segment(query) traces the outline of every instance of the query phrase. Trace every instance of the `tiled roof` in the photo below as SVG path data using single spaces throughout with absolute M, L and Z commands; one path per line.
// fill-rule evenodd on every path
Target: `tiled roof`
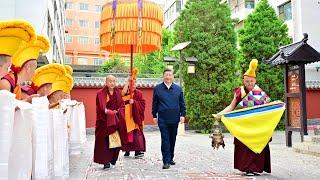
M 320 81 L 306 81 L 306 85 L 307 89 L 320 89 Z
M 74 77 L 74 86 L 77 87 L 83 87 L 90 88 L 103 87 L 105 83 L 105 77 Z M 143 88 L 152 88 L 156 86 L 158 84 L 162 82 L 162 78 L 139 78 L 137 79 L 138 87 Z M 124 85 L 127 80 L 127 78 L 117 78 L 117 83 L 119 87 L 125 86 Z
M 306 64 L 315 62 L 320 61 L 320 53 L 318 52 L 312 47 L 308 44 L 307 45 L 308 35 L 304 33 L 304 39 L 298 42 L 294 43 L 284 46 L 280 47 L 278 52 L 274 55 L 268 60 L 266 60 L 267 63 L 273 65 L 290 64 L 294 64 L 301 63 Z
M 99 88 L 104 86 L 105 82 L 105 77 L 74 77 L 74 86 L 76 87 L 95 88 Z M 156 86 L 158 84 L 162 82 L 162 79 L 160 78 L 139 78 L 137 79 L 138 87 L 141 88 L 152 88 Z M 313 80 L 309 81 L 306 81 L 306 87 L 309 89 L 320 89 L 320 80 Z M 124 86 L 125 82 L 128 79 L 126 78 L 117 78 L 117 83 L 119 87 L 120 87 Z M 176 83 L 180 83 L 178 82 L 176 81 Z

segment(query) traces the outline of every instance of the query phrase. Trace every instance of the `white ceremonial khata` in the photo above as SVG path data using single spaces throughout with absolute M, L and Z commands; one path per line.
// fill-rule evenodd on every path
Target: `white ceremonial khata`
M 15 108 L 15 94 L 11 93 L 8 91 L 4 90 L 0 90 L 0 180 L 7 180 L 8 178 L 8 166 L 9 154 L 11 143 L 13 127 Z
M 70 154 L 80 154 L 80 145 L 86 141 L 86 135 L 85 114 L 84 110 L 85 111 L 83 103 L 79 102 L 75 100 L 63 99 L 65 100 L 62 100 L 63 107 L 67 110 L 65 114 L 66 119 L 67 117 L 68 127 L 69 147 Z
M 40 97 L 38 98 L 32 98 L 32 104 L 34 113 L 33 124 L 33 142 L 32 140 L 33 146 L 33 160 L 32 179 L 52 179 L 54 176 L 54 162 L 53 129 L 53 124 L 52 113 L 49 109 L 49 102 L 47 97 Z
M 14 122 L 13 127 L 12 140 L 10 149 L 9 160 L 8 167 L 9 165 L 9 174 L 8 179 L 15 179 L 19 180 L 26 179 L 31 179 L 32 165 L 32 128 L 33 124 L 32 120 L 34 115 L 31 104 L 23 101 L 15 100 L 15 105 L 17 108 L 14 115 Z
M 55 179 L 68 179 L 69 175 L 69 158 L 68 143 L 67 126 L 67 122 L 65 119 L 64 114 L 64 110 L 66 109 L 59 108 L 55 109 L 51 109 L 53 116 L 53 120 L 54 140 L 54 169 Z
M 79 111 L 78 109 L 79 114 L 80 118 L 79 116 L 79 120 L 80 136 L 80 143 L 85 143 L 86 141 L 86 122 L 85 107 L 83 102 L 78 102 Z

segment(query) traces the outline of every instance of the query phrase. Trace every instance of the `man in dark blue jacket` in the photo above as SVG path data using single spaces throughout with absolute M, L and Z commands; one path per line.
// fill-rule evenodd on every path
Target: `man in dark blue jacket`
M 168 169 L 171 165 L 175 165 L 175 162 L 173 161 L 174 155 L 174 149 L 175 145 L 178 126 L 179 122 L 184 124 L 186 111 L 183 95 L 181 87 L 173 83 L 174 76 L 173 75 L 173 71 L 170 69 L 165 69 L 163 75 L 163 83 L 159 84 L 154 88 L 153 97 L 152 111 L 153 117 L 153 121 L 158 124 L 161 134 L 161 147 L 163 163 L 163 169 Z

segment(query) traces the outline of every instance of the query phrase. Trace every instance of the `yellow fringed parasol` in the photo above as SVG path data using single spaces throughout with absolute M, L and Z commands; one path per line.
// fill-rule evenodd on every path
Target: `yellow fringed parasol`
M 130 53 L 131 56 L 130 61 L 130 74 L 132 78 L 133 53 L 139 53 L 146 54 L 161 49 L 162 37 L 163 12 L 160 6 L 153 2 L 145 0 L 113 0 L 106 3 L 103 7 L 101 18 L 100 36 L 101 42 L 101 49 L 114 53 Z M 130 87 L 130 97 L 132 98 L 132 92 Z M 132 79 L 129 86 L 132 87 Z

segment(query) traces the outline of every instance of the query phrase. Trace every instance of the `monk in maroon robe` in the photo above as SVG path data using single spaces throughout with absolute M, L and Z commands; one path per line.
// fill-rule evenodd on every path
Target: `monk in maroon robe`
M 271 162 L 269 145 L 267 144 L 261 153 L 257 154 L 251 150 L 245 145 L 236 138 L 234 138 L 234 143 L 235 147 L 234 152 L 234 168 L 246 173 L 245 176 L 251 176 L 258 175 L 264 171 L 271 174 Z M 250 64 L 249 70 L 244 74 L 242 82 L 244 86 L 236 88 L 234 92 L 234 97 L 230 105 L 218 114 L 220 117 L 222 113 L 233 111 L 246 95 L 256 87 L 256 77 L 255 72 L 257 65 L 257 60 L 252 60 Z
M 104 169 L 110 169 L 110 164 L 115 165 L 119 155 L 120 147 L 114 148 L 109 148 L 109 136 L 117 131 L 119 132 L 121 140 L 121 144 L 126 144 L 126 130 L 124 116 L 124 102 L 121 96 L 121 92 L 116 86 L 116 79 L 113 75 L 108 75 L 106 79 L 106 86 L 99 90 L 97 94 L 96 101 L 96 111 L 97 115 L 95 137 L 94 162 L 104 165 Z
M 130 99 L 129 88 L 129 82 L 126 83 L 122 91 L 123 100 L 125 101 L 125 116 L 128 140 L 126 144 L 122 145 L 122 146 L 121 150 L 126 152 L 124 157 L 128 157 L 130 155 L 130 151 L 135 151 L 135 158 L 138 158 L 143 156 L 146 149 L 145 137 L 144 136 L 143 130 L 144 122 L 145 100 L 143 97 L 142 93 L 140 90 L 136 89 L 136 80 L 133 80 L 133 99 Z M 132 114 L 130 111 L 130 105 L 132 109 Z

